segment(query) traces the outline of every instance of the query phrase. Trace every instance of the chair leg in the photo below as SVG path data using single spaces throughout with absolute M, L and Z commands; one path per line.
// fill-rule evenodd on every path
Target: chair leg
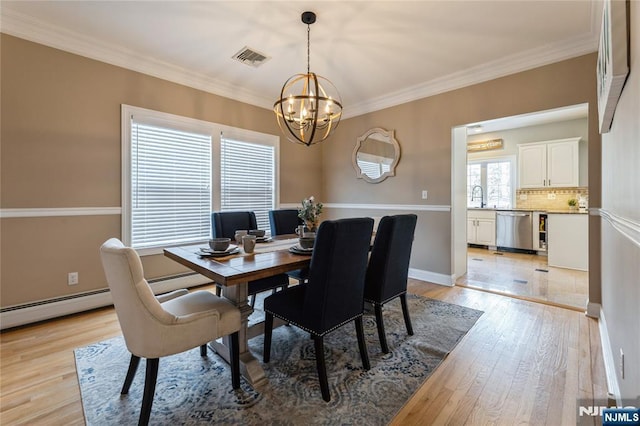
M 314 336 L 314 343 L 318 376 L 320 384 L 322 396 L 324 401 L 329 402 L 331 398 L 330 399 L 330 394 L 328 384 L 324 354 L 324 344 L 322 336 Z
M 255 307 L 256 298 L 257 294 L 255 294 L 251 296 L 250 295 L 251 299 L 250 306 L 251 306 L 253 310 Z
M 230 335 L 231 344 L 230 351 L 231 367 L 232 383 L 232 387 L 234 390 L 240 388 L 240 380 L 239 357 L 239 332 L 235 332 Z
M 207 355 L 207 345 L 205 344 L 200 346 L 200 354 L 202 357 L 206 357 Z
M 273 323 L 273 314 L 267 312 L 265 313 L 264 332 L 264 345 L 263 362 L 267 364 L 270 360 L 270 353 L 272 333 Z
M 405 324 L 407 331 L 408 335 L 412 335 L 414 334 L 411 321 L 409 314 L 407 302 L 406 297 L 406 293 L 404 293 L 400 295 L 401 305 L 403 313 Z
M 142 405 L 138 425 L 140 426 L 144 426 L 148 425 L 150 417 L 154 396 L 156 384 L 159 362 L 159 358 L 146 359 L 146 361 L 146 367 L 145 382 Z
M 131 385 L 138 367 L 140 359 L 141 358 L 132 354 L 131 357 L 130 362 L 126 376 L 121 392 L 121 394 L 128 394 Z
M 221 295 L 221 287 L 217 285 L 215 287 L 215 292 L 216 296 L 220 297 Z
M 389 349 L 387 343 L 382 312 L 382 305 L 376 303 L 374 306 L 377 328 L 382 352 L 386 354 L 389 353 Z
M 355 319 L 355 323 L 359 349 L 364 369 L 369 371 L 370 365 L 366 344 L 363 327 L 363 323 L 362 316 L 360 316 Z

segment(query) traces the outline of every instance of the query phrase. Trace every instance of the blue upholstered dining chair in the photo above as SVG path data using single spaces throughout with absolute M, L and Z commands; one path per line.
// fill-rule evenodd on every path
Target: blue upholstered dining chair
M 417 219 L 417 215 L 411 214 L 384 216 L 379 222 L 367 270 L 364 297 L 365 301 L 369 302 L 373 305 L 382 352 L 389 353 L 385 332 L 382 311 L 382 305 L 398 297 L 400 298 L 407 333 L 413 336 L 413 330 L 407 305 L 406 296 L 409 264 Z
M 298 217 L 298 213 L 297 209 L 280 209 L 276 210 L 270 210 L 269 215 L 271 234 L 272 236 L 295 233 L 297 227 L 304 224 L 304 221 Z M 307 281 L 308 269 L 304 269 L 287 272 L 287 275 L 292 278 L 297 280 L 301 284 Z
M 293 234 L 296 232 L 296 228 L 300 225 L 304 225 L 304 221 L 298 217 L 298 213 L 297 209 L 279 209 L 275 210 L 270 210 L 269 215 L 271 236 L 287 234 Z
M 241 327 L 241 319 L 240 310 L 228 301 L 207 291 L 199 291 L 189 292 L 185 289 L 176 291 L 156 297 L 144 277 L 142 264 L 136 251 L 115 238 L 111 238 L 101 246 L 100 253 L 102 263 L 126 346 L 131 354 L 130 363 L 121 394 L 128 394 L 141 358 L 146 358 L 146 368 L 144 390 L 138 425 L 145 425 L 149 423 L 154 396 L 159 364 L 159 358 L 183 352 L 200 346 L 200 356 L 207 356 L 207 343 L 220 337 L 229 335 L 231 339 L 230 353 L 232 382 L 233 390 L 240 387 L 239 362 L 239 331 Z
M 253 211 L 225 211 L 223 212 L 213 212 L 211 216 L 212 234 L 212 238 L 230 238 L 234 240 L 236 230 L 248 230 L 257 229 L 257 222 L 255 214 Z
M 353 321 L 355 325 L 362 362 L 366 371 L 370 368 L 364 335 L 362 317 L 364 310 L 364 284 L 368 255 L 373 227 L 373 218 L 352 218 L 322 222 L 318 230 L 310 265 L 309 280 L 305 285 L 291 287 L 267 297 L 264 302 L 265 318 L 264 351 L 263 359 L 265 363 L 269 362 L 274 317 L 280 318 L 310 333 L 314 341 L 317 368 L 322 396 L 325 401 L 330 401 L 330 393 L 327 378 L 324 354 L 324 336 L 342 326 Z
M 212 234 L 212 238 L 229 238 L 234 239 L 236 230 L 248 230 L 257 229 L 257 223 L 254 211 L 225 211 L 223 212 L 213 212 L 211 216 Z M 289 276 L 283 273 L 277 275 L 248 282 L 248 294 L 251 298 L 251 307 L 255 305 L 255 296 L 259 293 L 269 290 L 275 291 L 278 288 L 286 288 L 289 284 Z

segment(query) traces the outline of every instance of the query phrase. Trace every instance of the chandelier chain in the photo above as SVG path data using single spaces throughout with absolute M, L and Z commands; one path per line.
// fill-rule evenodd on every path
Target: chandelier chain
M 307 24 L 308 28 L 307 29 L 307 73 L 308 75 L 310 72 L 310 26 L 311 25 Z

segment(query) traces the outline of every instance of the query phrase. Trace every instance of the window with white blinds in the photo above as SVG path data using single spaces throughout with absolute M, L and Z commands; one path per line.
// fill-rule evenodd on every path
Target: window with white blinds
M 175 129 L 136 122 L 136 118 L 132 116 L 131 131 L 131 246 L 135 248 L 145 248 L 201 241 L 208 238 L 210 231 L 210 215 L 212 207 L 211 176 L 211 136 Z
M 122 104 L 122 239 L 125 244 L 135 248 L 140 255 L 160 254 L 166 246 L 205 243 L 211 237 L 211 212 L 224 210 L 254 210 L 260 229 L 269 230 L 268 211 L 278 206 L 278 168 L 279 138 L 275 136 Z
M 239 210 L 254 211 L 259 229 L 269 230 L 269 222 L 268 211 L 275 208 L 275 147 L 269 144 L 248 142 L 227 137 L 223 134 L 221 138 L 220 160 L 220 176 L 221 182 L 220 195 L 221 199 L 220 210 L 224 211 Z
M 385 173 L 390 171 L 390 166 L 391 165 L 375 161 L 371 161 L 363 160 L 358 158 L 357 161 L 358 166 L 363 174 L 367 175 L 370 179 L 377 179 Z

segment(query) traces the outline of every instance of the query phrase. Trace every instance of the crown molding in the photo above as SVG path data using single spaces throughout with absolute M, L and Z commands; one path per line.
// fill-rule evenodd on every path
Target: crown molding
M 263 108 L 271 109 L 273 100 L 236 86 L 151 57 L 142 57 L 131 50 L 96 39 L 80 35 L 68 29 L 51 25 L 22 14 L 3 8 L 1 32 L 72 53 L 156 77 Z M 417 85 L 345 107 L 342 115 L 345 119 L 380 110 L 523 71 L 597 51 L 599 29 L 596 25 L 599 9 L 594 3 L 592 7 L 592 28 L 588 35 L 522 52 L 470 68 Z
M 106 43 L 98 39 L 87 37 L 65 28 L 48 24 L 23 14 L 2 8 L 1 13 L 2 24 L 0 30 L 4 33 L 68 52 L 166 80 L 260 107 L 271 109 L 274 101 L 263 96 L 259 96 L 241 87 L 197 73 L 182 67 L 150 57 L 142 57 L 138 54 L 121 46 Z
M 395 92 L 389 93 L 371 100 L 345 107 L 343 114 L 345 119 L 395 106 L 431 96 L 480 83 L 553 63 L 592 53 L 597 51 L 598 41 L 597 33 L 593 33 L 586 36 L 580 37 L 567 41 L 551 44 L 505 57 L 498 60 L 486 63 Z

